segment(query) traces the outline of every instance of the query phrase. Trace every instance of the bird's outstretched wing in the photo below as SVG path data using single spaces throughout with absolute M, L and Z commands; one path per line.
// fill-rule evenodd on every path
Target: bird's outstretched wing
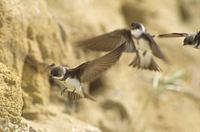
M 199 44 L 200 42 L 200 31 L 198 31 L 195 37 L 195 39 Z
M 166 62 L 168 62 L 168 61 L 163 53 L 160 48 L 155 41 L 151 35 L 147 33 L 145 33 L 146 40 L 147 39 L 148 39 L 150 43 L 150 47 L 152 51 L 153 55 L 161 59 Z
M 90 82 L 96 79 L 101 73 L 105 71 L 113 65 L 118 61 L 121 55 L 124 50 L 125 46 L 125 44 L 122 44 L 117 48 L 103 56 L 91 61 L 84 63 L 73 69 L 71 70 L 74 71 L 80 78 L 81 82 Z
M 199 48 L 200 42 L 200 32 L 199 30 L 195 36 L 194 40 L 196 43 L 196 44 L 195 48 Z
M 166 34 L 162 34 L 158 35 L 158 37 L 163 38 L 167 38 L 180 37 L 184 37 L 188 36 L 188 33 L 170 33 Z
M 80 47 L 84 49 L 87 49 L 99 51 L 110 51 L 117 48 L 118 47 L 124 43 L 126 43 L 127 46 L 125 52 L 134 52 L 135 50 L 134 46 L 133 48 L 133 44 L 134 42 L 130 39 L 131 34 L 129 30 L 125 29 L 119 29 L 111 32 L 100 35 L 92 38 L 77 42 L 76 46 Z

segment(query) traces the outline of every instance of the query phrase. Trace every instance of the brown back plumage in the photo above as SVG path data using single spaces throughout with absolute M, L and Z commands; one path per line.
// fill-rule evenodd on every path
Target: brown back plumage
M 150 43 L 150 47 L 152 51 L 153 55 L 161 59 L 166 62 L 168 62 L 168 61 L 163 53 L 160 49 L 160 48 L 157 44 L 154 39 L 150 34 L 146 33 L 144 34 L 146 39 L 150 42 L 149 45 Z
M 126 43 L 126 50 L 123 51 L 128 52 L 134 52 L 135 50 L 133 44 L 134 42 L 130 39 L 131 37 L 130 31 L 127 29 L 119 29 L 111 32 L 100 35 L 92 38 L 77 42 L 77 45 L 75 45 L 84 49 L 87 49 L 99 51 L 110 51 L 115 49 L 124 43 Z
M 116 63 L 119 59 L 121 55 L 125 48 L 125 44 L 122 44 L 117 48 L 107 54 L 92 61 L 87 61 L 89 62 L 84 63 L 73 69 L 72 68 L 72 72 L 75 72 L 79 78 L 81 82 L 90 82 L 96 79 L 101 73 L 105 71 Z
M 188 33 L 169 33 L 167 34 L 161 34 L 157 36 L 163 38 L 177 37 L 184 37 L 188 36 Z

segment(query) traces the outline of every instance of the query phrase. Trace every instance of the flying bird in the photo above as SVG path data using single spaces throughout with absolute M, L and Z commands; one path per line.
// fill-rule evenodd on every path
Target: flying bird
M 50 77 L 49 80 L 50 78 L 50 83 L 52 86 L 56 86 L 61 88 L 65 88 L 61 91 L 61 96 L 67 96 L 67 98 L 71 101 L 76 101 L 82 98 L 87 98 L 94 101 L 95 99 L 91 96 L 87 94 L 86 95 L 88 96 L 86 97 L 85 97 L 82 91 L 75 92 L 76 89 L 74 85 L 67 81 L 61 81 L 53 79 Z M 87 93 L 85 91 L 83 92 Z
M 180 37 L 184 37 L 183 41 L 183 45 L 194 45 L 194 48 L 199 48 L 200 42 L 200 31 L 199 31 L 195 34 L 181 33 L 176 33 L 162 34 L 158 35 L 158 37 L 163 38 L 167 38 Z
M 155 56 L 161 59 L 166 62 L 167 62 L 167 60 L 165 56 L 157 44 L 154 40 L 155 36 L 148 33 L 147 33 L 145 28 L 143 24 L 135 22 L 134 22 L 130 25 L 130 29 L 119 29 L 88 39 L 81 41 L 77 42 L 77 46 L 83 48 L 83 49 L 87 49 L 99 51 L 109 51 L 114 49 L 124 43 L 125 43 L 125 48 L 124 52 L 136 53 L 136 57 L 134 59 L 129 65 L 137 68 L 153 70 L 154 71 L 158 71 L 162 70 L 160 68 L 153 58 L 153 56 Z
M 72 98 L 77 98 L 74 96 L 77 96 L 79 98 L 77 95 L 77 91 L 82 93 L 83 94 L 85 98 L 90 98 L 88 99 L 94 100 L 94 98 L 90 96 L 90 95 L 86 93 L 82 84 L 84 83 L 88 83 L 96 79 L 101 73 L 105 71 L 116 63 L 119 59 L 121 55 L 125 48 L 125 44 L 122 44 L 122 45 L 103 56 L 93 60 L 85 62 L 74 68 L 70 69 L 67 67 L 60 65 L 62 66 L 53 66 L 50 72 L 50 78 L 61 81 L 68 82 L 72 85 L 73 85 L 74 89 L 67 95 L 70 96 Z M 67 86 L 61 93 L 62 94 L 66 89 L 67 91 Z

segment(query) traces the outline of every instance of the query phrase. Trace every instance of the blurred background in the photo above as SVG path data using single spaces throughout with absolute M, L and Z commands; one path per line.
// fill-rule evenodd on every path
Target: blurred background
M 157 60 L 163 72 L 155 72 L 134 69 L 128 66 L 133 57 L 133 54 L 124 53 L 119 62 L 110 69 L 99 78 L 88 85 L 88 92 L 98 100 L 94 102 L 86 99 L 83 99 L 75 103 L 70 103 L 66 97 L 60 95 L 60 89 L 49 82 L 47 74 L 41 71 L 37 62 L 63 64 L 74 67 L 84 62 L 106 54 L 102 52 L 82 51 L 74 47 L 75 42 L 81 40 L 121 28 L 128 28 L 131 22 L 136 21 L 143 23 L 149 33 L 156 34 L 162 33 L 179 32 L 196 33 L 200 28 L 200 0 L 104 0 L 16 0 L 1 0 L 0 3 L 0 109 L 0 131 L 13 131 L 54 132 L 164 132 L 200 132 L 200 94 L 200 50 L 194 48 L 189 46 L 182 46 L 182 38 L 172 39 L 164 39 L 156 38 L 157 42 L 169 60 L 171 64 L 166 64 L 159 60 Z M 33 56 L 31 59 L 26 56 Z

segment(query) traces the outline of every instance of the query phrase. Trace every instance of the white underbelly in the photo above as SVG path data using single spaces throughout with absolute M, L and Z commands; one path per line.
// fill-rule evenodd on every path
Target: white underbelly
M 139 51 L 140 61 L 140 66 L 144 67 L 148 67 L 150 64 L 153 56 L 152 55 L 151 51 L 146 51 L 146 52 L 145 56 L 143 53 L 145 52 L 142 50 Z
M 148 67 L 150 65 L 153 55 L 150 47 L 149 46 L 149 42 L 143 39 L 140 39 L 139 42 L 138 46 L 139 50 L 140 60 L 140 65 L 144 67 Z M 146 52 L 145 55 L 142 53 Z
M 71 78 L 69 77 L 66 81 L 67 84 L 70 85 L 68 88 L 71 92 L 72 91 L 75 89 L 77 91 L 82 91 L 82 89 L 81 84 L 79 80 L 75 78 Z

